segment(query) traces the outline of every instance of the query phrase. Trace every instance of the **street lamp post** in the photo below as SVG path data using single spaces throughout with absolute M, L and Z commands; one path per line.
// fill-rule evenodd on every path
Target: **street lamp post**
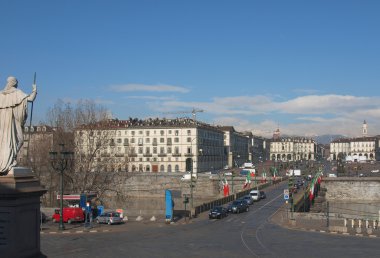
M 63 222 L 63 191 L 64 187 L 63 180 L 63 174 L 64 172 L 72 162 L 73 156 L 73 152 L 64 151 L 64 144 L 59 144 L 61 148 L 61 151 L 57 152 L 49 152 L 50 157 L 50 161 L 53 169 L 60 173 L 60 215 L 59 230 L 64 230 L 65 228 Z

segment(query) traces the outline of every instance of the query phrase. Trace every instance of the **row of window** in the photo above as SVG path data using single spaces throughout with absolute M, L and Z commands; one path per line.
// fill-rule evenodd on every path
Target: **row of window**
M 140 131 L 130 131 L 130 135 L 132 136 L 139 135 L 144 135 L 143 130 L 138 130 Z M 150 136 L 151 130 L 145 130 L 145 134 L 146 136 Z M 165 130 L 160 130 L 159 133 L 161 136 L 165 135 Z M 174 130 L 174 135 L 178 136 L 179 134 L 179 130 Z M 122 135 L 122 133 L 121 131 L 117 131 L 117 135 L 120 136 Z M 125 130 L 124 133 L 124 135 L 128 135 L 129 130 Z M 172 134 L 172 130 L 167 130 L 168 134 L 170 135 Z M 190 135 L 191 135 L 191 130 L 187 130 L 187 134 Z M 155 130 L 153 130 L 153 134 L 156 135 L 157 133 L 157 131 Z

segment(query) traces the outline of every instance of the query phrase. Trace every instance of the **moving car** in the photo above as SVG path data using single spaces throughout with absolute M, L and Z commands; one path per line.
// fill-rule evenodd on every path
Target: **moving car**
M 84 213 L 82 209 L 83 208 L 75 207 L 64 207 L 63 210 L 63 222 L 71 224 L 73 222 L 83 222 L 85 219 Z M 59 222 L 60 220 L 60 209 L 56 209 L 55 212 L 52 217 L 52 221 L 55 222 Z
M 123 222 L 123 218 L 121 217 L 120 213 L 116 212 L 107 212 L 105 213 L 100 215 L 95 219 L 96 223 L 100 224 L 101 223 L 105 223 L 110 225 L 113 224 L 119 224 Z
M 264 191 L 260 191 L 260 197 L 261 199 L 265 199 L 266 197 L 266 195 Z
M 223 218 L 227 216 L 227 209 L 221 206 L 217 206 L 210 210 L 209 215 L 209 219 L 219 219 Z
M 259 190 L 252 190 L 251 192 L 250 190 L 250 195 L 254 202 L 255 201 L 259 201 L 261 199 L 260 196 Z
M 248 204 L 248 205 L 252 205 L 253 204 L 253 200 L 251 196 L 249 195 L 245 196 L 241 198 L 246 201 Z
M 230 208 L 231 208 L 231 212 L 234 213 L 238 213 L 246 211 L 247 213 L 249 210 L 248 203 L 244 200 L 235 200 L 232 204 Z

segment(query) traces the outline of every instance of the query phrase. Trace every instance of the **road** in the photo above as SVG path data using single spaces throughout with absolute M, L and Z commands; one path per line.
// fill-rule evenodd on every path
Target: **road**
M 276 188 L 266 192 L 268 198 L 250 206 L 250 211 L 246 213 L 232 214 L 221 220 L 210 220 L 203 214 L 188 224 L 181 224 L 167 225 L 160 223 L 145 223 L 131 222 L 121 226 L 113 225 L 114 229 L 126 229 L 102 233 L 96 233 L 41 235 L 41 248 L 43 253 L 49 257 L 179 257 L 328 257 L 379 257 L 380 252 L 378 248 L 380 244 L 380 239 L 325 234 L 317 232 L 306 232 L 286 229 L 270 222 L 269 218 L 283 205 L 283 190 L 285 183 Z

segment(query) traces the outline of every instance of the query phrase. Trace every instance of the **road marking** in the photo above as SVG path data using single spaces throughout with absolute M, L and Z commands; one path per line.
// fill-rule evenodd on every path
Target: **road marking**
M 58 233 L 54 231 L 53 232 L 49 232 L 50 234 L 54 234 Z
M 83 231 L 76 231 L 76 233 L 83 233 Z
M 376 238 L 378 236 L 374 235 L 369 235 L 370 238 Z
M 319 230 L 319 232 L 324 233 L 327 231 L 321 230 Z
M 243 244 L 250 253 L 256 257 L 259 257 L 248 245 L 245 241 L 243 235 L 245 231 L 246 228 L 244 228 L 241 233 L 241 240 Z M 266 223 L 266 222 L 261 225 L 260 225 L 256 231 L 256 239 L 260 246 L 268 252 L 274 255 L 274 253 L 273 253 L 259 240 L 258 235 L 259 229 L 263 227 Z M 282 193 L 276 197 L 272 200 L 268 202 L 256 210 L 250 213 L 249 216 L 250 217 L 255 213 L 259 211 L 265 207 L 270 204 L 274 201 L 283 196 L 283 193 Z M 270 216 L 271 218 L 275 213 Z
M 92 230 L 90 231 L 89 232 L 93 233 L 98 231 L 96 230 Z
M 341 233 L 344 235 L 351 235 L 349 233 L 345 232 Z
M 64 234 L 68 234 L 72 232 L 69 231 L 68 231 L 61 232 Z
M 333 234 L 337 234 L 338 232 L 331 231 L 330 233 Z
M 356 236 L 363 236 L 363 234 L 356 234 Z

